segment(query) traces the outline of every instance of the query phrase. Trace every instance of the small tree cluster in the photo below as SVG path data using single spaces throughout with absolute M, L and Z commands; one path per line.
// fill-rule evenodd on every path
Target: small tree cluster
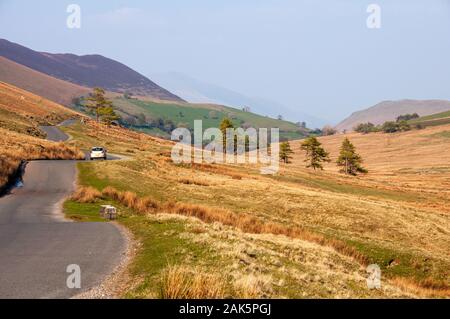
M 360 155 L 356 153 L 355 146 L 350 142 L 348 138 L 345 138 L 341 147 L 339 156 L 336 163 L 341 167 L 341 172 L 351 175 L 356 175 L 359 173 L 367 173 L 366 169 L 362 167 L 362 159 Z M 322 146 L 316 137 L 310 137 L 301 144 L 301 148 L 306 154 L 304 161 L 307 163 L 306 167 L 310 168 L 323 170 L 323 162 L 330 162 L 329 154 Z
M 366 134 L 379 131 L 378 127 L 376 126 L 372 123 L 368 122 L 369 123 L 361 123 L 357 125 L 354 129 L 354 131 L 364 134 Z
M 401 115 L 397 117 L 396 122 L 408 121 L 419 118 L 420 116 L 416 113 L 412 113 L 414 114 L 407 114 Z
M 121 124 L 127 127 L 142 129 L 151 129 L 155 128 L 165 132 L 169 134 L 177 127 L 189 127 L 188 123 L 183 122 L 179 122 L 176 124 L 171 120 L 158 117 L 159 118 L 153 118 L 149 117 L 142 113 L 135 115 L 129 115 L 125 117 L 120 120 Z
M 354 127 L 354 131 L 365 134 L 376 132 L 392 133 L 399 132 L 408 131 L 412 129 L 420 129 L 424 127 L 419 123 L 412 126 L 408 121 L 421 117 L 416 113 L 412 114 L 406 114 L 398 116 L 395 121 L 387 121 L 381 125 L 376 126 L 370 122 L 366 123 L 361 123 Z
M 331 126 L 329 125 L 327 125 L 323 127 L 321 131 L 323 136 L 327 136 L 334 135 L 337 133 L 337 130 Z
M 398 122 L 388 121 L 389 122 L 385 122 L 381 127 L 381 130 L 385 133 L 392 133 L 406 131 L 412 130 L 410 124 L 406 121 L 402 121 Z

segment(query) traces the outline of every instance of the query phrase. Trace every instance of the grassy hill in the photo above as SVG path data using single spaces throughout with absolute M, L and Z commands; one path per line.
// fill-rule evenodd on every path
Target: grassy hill
M 170 158 L 171 143 L 116 127 L 109 129 L 91 122 L 87 127 L 79 124 L 65 129 L 74 139 L 74 143 L 82 149 L 90 145 L 105 145 L 113 152 L 127 155 L 128 160 L 79 164 L 80 185 L 86 187 L 81 194 L 65 204 L 67 215 L 76 220 L 88 220 L 97 213 L 99 204 L 111 203 L 119 207 L 121 214 L 119 222 L 129 228 L 140 243 L 136 257 L 129 266 L 129 280 L 119 295 L 131 298 L 162 298 L 169 289 L 181 291 L 202 279 L 204 289 L 188 296 L 278 298 L 334 297 L 339 298 L 446 297 L 450 296 L 448 269 L 450 265 L 448 250 L 450 244 L 449 197 L 450 162 L 443 152 L 450 145 L 445 133 L 450 131 L 450 125 L 434 127 L 389 135 L 378 133 L 367 135 L 347 134 L 362 156 L 369 171 L 366 176 L 352 177 L 341 175 L 333 162 L 337 157 L 344 135 L 319 138 L 333 158 L 323 172 L 306 169 L 299 143 L 293 141 L 294 158 L 291 164 L 282 164 L 280 172 L 274 176 L 261 176 L 257 165 L 215 165 L 209 164 L 175 165 Z M 382 290 L 369 290 L 366 284 L 366 265 L 377 263 L 382 269 Z
M 447 112 L 443 112 L 426 116 L 421 117 L 417 119 L 411 120 L 408 122 L 411 124 L 417 125 L 419 124 L 423 127 L 442 125 L 450 124 L 450 111 L 445 111 Z
M 189 128 L 193 128 L 194 120 L 203 120 L 203 129 L 214 127 L 219 127 L 221 120 L 226 117 L 230 117 L 236 127 L 245 126 L 250 126 L 256 128 L 267 128 L 278 127 L 280 130 L 280 136 L 284 138 L 297 139 L 307 136 L 308 130 L 300 128 L 295 124 L 291 122 L 269 118 L 252 113 L 229 107 L 211 104 L 194 104 L 182 103 L 156 102 L 133 99 L 128 99 L 121 97 L 117 97 L 112 100 L 120 115 L 126 119 L 128 117 L 137 117 L 142 114 L 149 119 L 162 119 L 169 120 L 176 126 L 183 126 Z M 148 133 L 159 135 L 166 138 L 171 136 L 167 132 L 163 132 L 154 128 L 146 128 L 142 127 L 138 129 Z

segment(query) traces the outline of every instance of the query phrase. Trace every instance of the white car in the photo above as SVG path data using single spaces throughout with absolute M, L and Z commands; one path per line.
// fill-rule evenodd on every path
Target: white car
M 91 149 L 90 156 L 90 160 L 101 159 L 106 160 L 107 158 L 107 150 L 101 147 L 94 147 Z

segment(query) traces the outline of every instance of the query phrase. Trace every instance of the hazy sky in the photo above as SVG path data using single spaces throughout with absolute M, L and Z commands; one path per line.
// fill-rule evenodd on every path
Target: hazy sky
M 145 75 L 164 72 L 175 71 L 252 96 L 272 99 L 319 117 L 335 122 L 355 111 L 385 100 L 408 98 L 426 99 L 431 98 L 450 99 L 450 0 L 231 0 L 100 1 L 0 0 L 0 37 L 42 51 L 83 54 L 97 53 L 119 60 Z M 72 3 L 80 4 L 82 12 L 82 29 L 66 28 L 67 5 Z M 381 29 L 367 29 L 367 7 L 371 2 L 381 5 Z

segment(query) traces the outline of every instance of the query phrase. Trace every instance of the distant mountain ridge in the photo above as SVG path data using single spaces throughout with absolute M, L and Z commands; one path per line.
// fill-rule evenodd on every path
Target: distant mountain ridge
M 399 115 L 417 113 L 421 116 L 425 116 L 450 110 L 450 101 L 442 100 L 418 100 L 404 99 L 406 100 L 392 101 L 385 101 L 366 109 L 354 113 L 336 126 L 337 131 L 347 130 L 348 131 L 352 130 L 357 124 L 370 122 L 376 125 L 382 124 L 387 121 L 395 120 Z
M 88 55 L 80 56 L 73 54 L 55 54 L 35 51 L 15 43 L 0 38 L 0 56 L 32 69 L 50 76 L 82 86 L 90 88 L 97 87 L 101 87 L 109 91 L 121 93 L 129 92 L 135 95 L 149 96 L 156 99 L 182 102 L 183 100 L 174 94 L 156 84 L 149 79 L 121 63 L 111 59 L 98 55 Z

